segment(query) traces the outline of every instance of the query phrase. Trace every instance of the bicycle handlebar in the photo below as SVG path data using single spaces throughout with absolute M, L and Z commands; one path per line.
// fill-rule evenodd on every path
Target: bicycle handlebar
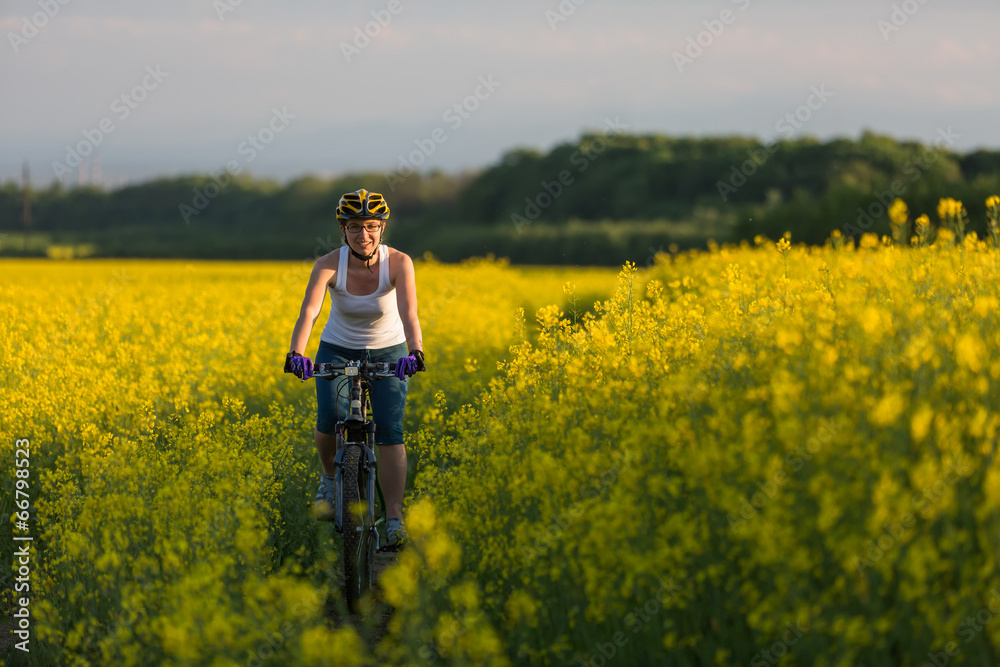
M 332 379 L 342 376 L 348 377 L 358 375 L 363 379 L 371 379 L 376 380 L 395 376 L 396 362 L 390 362 L 380 361 L 376 362 L 364 361 L 355 361 L 344 364 L 324 363 L 318 363 L 314 365 L 312 377 L 327 379 Z M 290 370 L 285 372 L 291 374 Z
M 345 364 L 321 363 L 314 365 L 313 377 L 327 378 L 331 379 L 340 376 L 360 375 L 362 378 L 377 379 L 394 376 L 396 362 L 373 362 L 364 361 L 360 362 L 349 362 Z

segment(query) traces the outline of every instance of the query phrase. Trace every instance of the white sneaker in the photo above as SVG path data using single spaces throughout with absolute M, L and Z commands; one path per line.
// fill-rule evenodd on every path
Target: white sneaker
M 387 548 L 397 548 L 406 541 L 407 533 L 405 527 L 402 522 L 401 518 L 397 517 L 388 517 L 386 520 L 386 526 Z
M 317 519 L 328 520 L 334 520 L 336 508 L 335 477 L 323 474 L 321 478 L 321 482 L 315 497 L 314 506 Z

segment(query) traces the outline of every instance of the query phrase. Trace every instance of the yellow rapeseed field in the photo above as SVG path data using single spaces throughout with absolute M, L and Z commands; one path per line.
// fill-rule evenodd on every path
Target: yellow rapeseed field
M 1000 393 L 1000 255 L 996 244 L 961 235 L 958 202 L 942 206 L 942 226 L 932 235 L 925 225 L 907 248 L 867 234 L 856 247 L 836 233 L 824 248 L 796 247 L 787 239 L 666 257 L 647 275 L 625 266 L 615 295 L 593 316 L 574 323 L 564 307 L 549 306 L 534 313 L 541 335 L 513 346 L 513 356 L 475 405 L 445 418 L 422 433 L 421 498 L 411 510 L 414 544 L 385 579 L 395 614 L 392 657 L 466 664 L 842 665 L 1000 664 L 1000 571 L 1000 463 L 997 459 Z M 998 201 L 992 199 L 991 228 L 995 230 Z
M 3 448 L 11 462 L 15 438 L 31 439 L 32 627 L 35 664 L 398 665 L 564 664 L 581 665 L 980 665 L 1000 663 L 1000 464 L 997 460 L 1000 393 L 1000 259 L 996 227 L 1000 201 L 991 198 L 987 240 L 968 233 L 962 203 L 943 199 L 937 229 L 899 204 L 891 208 L 892 237 L 833 238 L 823 247 L 801 247 L 788 238 L 663 256 L 646 270 L 518 270 L 487 259 L 451 267 L 427 261 L 416 267 L 430 372 L 414 379 L 407 425 L 415 484 L 406 501 L 410 544 L 381 579 L 381 597 L 394 608 L 386 629 L 372 633 L 377 617 L 330 623 L 329 607 L 341 609 L 330 530 L 310 520 L 309 506 L 319 472 L 311 446 L 312 388 L 279 373 L 309 265 L 163 262 L 5 262 L 2 289 Z M 5 605 L 13 608 L 13 569 L 4 581 Z M 16 535 L 12 491 L 3 496 Z M 4 487 L 15 488 L 12 463 Z
M 280 372 L 312 263 L 94 261 L 6 261 L 0 264 L 0 364 L 5 382 L 0 404 L 4 472 L 2 505 L 13 535 L 32 536 L 29 580 L 31 659 L 36 664 L 333 664 L 348 664 L 344 656 L 369 654 L 353 628 L 326 628 L 324 602 L 338 603 L 336 552 L 328 534 L 311 519 L 311 501 L 320 475 L 311 437 L 315 416 L 314 386 Z M 566 274 L 583 283 L 590 299 L 604 298 L 614 287 L 614 270 L 515 270 L 498 261 L 481 260 L 458 265 L 417 262 L 425 347 L 433 371 L 413 381 L 407 416 L 410 433 L 436 413 L 471 401 L 496 372 L 496 362 L 513 342 L 513 315 L 517 308 L 534 309 L 561 298 Z M 29 531 L 16 529 L 15 440 L 30 441 Z M 3 610 L 16 609 L 14 549 L 24 542 L 3 541 Z M 315 350 L 324 321 L 319 320 L 309 347 Z

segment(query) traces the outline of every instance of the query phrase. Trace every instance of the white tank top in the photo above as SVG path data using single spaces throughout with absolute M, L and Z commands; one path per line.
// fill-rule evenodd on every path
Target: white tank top
M 352 349 L 378 349 L 393 346 L 406 341 L 403 325 L 398 312 L 396 292 L 390 281 L 389 272 L 388 247 L 381 244 L 378 249 L 378 260 L 379 282 L 376 291 L 369 295 L 357 296 L 347 292 L 346 286 L 350 248 L 346 245 L 341 247 L 335 285 L 330 287 L 331 305 L 329 318 L 321 335 L 321 341 Z

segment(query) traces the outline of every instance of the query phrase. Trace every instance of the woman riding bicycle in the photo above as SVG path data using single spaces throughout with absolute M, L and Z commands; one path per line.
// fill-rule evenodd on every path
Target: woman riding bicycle
M 402 422 L 407 392 L 406 378 L 425 368 L 413 266 L 410 256 L 380 243 L 390 212 L 382 194 L 360 190 L 342 195 L 336 212 L 345 246 L 316 259 L 292 335 L 285 368 L 303 380 L 312 376 L 313 362 L 304 354 L 315 321 L 319 317 L 327 289 L 331 297 L 330 315 L 321 337 L 315 363 L 344 363 L 348 361 L 396 361 L 396 377 L 373 382 L 370 396 L 376 426 L 375 441 L 379 446 L 378 473 L 386 504 L 386 532 L 389 546 L 396 546 L 406 533 L 402 523 L 402 504 L 407 472 L 406 452 L 403 442 Z M 350 414 L 349 397 L 339 388 L 340 381 L 316 381 L 318 417 L 314 435 L 323 474 L 315 500 L 318 516 L 330 518 L 334 509 L 336 423 Z

